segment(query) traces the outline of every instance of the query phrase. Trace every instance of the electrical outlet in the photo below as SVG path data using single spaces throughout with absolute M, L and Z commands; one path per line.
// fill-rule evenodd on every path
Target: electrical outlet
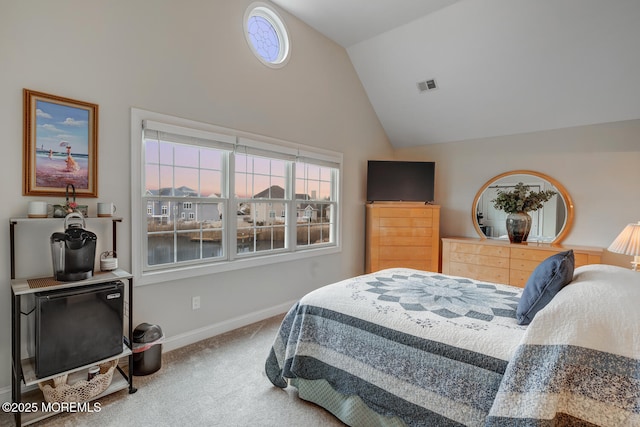
M 196 296 L 192 297 L 192 310 L 195 310 L 200 309 L 201 302 L 200 297 L 201 296 Z

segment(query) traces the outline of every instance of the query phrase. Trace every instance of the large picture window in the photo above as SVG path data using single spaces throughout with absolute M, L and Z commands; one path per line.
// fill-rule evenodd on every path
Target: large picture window
M 247 139 L 245 133 L 194 122 L 184 122 L 190 126 L 179 125 L 180 119 L 165 117 L 166 122 L 144 119 L 144 115 L 159 116 L 155 114 L 132 109 L 132 128 L 134 189 L 132 202 L 134 217 L 138 218 L 138 237 L 133 239 L 134 271 L 142 284 L 244 267 L 282 261 L 339 250 L 339 180 L 342 160 L 340 155 L 285 142 L 279 143 L 254 135 Z

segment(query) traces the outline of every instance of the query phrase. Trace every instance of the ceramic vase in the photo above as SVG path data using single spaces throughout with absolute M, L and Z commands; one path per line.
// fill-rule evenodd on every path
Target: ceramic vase
M 526 241 L 531 227 L 532 220 L 529 214 L 525 212 L 508 213 L 506 220 L 506 227 L 509 239 L 511 243 L 521 243 Z

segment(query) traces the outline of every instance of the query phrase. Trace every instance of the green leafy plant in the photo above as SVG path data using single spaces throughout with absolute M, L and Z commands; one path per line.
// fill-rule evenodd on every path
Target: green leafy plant
M 558 192 L 551 190 L 546 190 L 538 192 L 531 191 L 529 186 L 520 182 L 514 186 L 514 190 L 508 191 L 498 190 L 496 199 L 491 200 L 495 209 L 502 210 L 507 213 L 525 212 L 534 211 L 542 208 L 544 203 L 551 199 Z

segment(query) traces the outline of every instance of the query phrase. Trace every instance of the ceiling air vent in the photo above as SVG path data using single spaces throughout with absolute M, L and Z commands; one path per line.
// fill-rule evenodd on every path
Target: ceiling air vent
M 437 85 L 435 79 L 429 79 L 429 80 L 418 82 L 417 85 L 420 91 L 420 92 L 424 92 L 433 90 L 437 89 Z

